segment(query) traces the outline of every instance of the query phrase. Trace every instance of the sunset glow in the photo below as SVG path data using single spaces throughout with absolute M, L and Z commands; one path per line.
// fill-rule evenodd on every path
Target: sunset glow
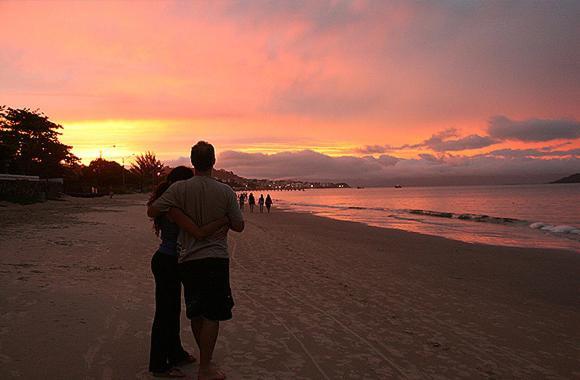
M 64 127 L 62 139 L 85 164 L 97 157 L 129 162 L 134 154 L 151 151 L 168 164 L 186 163 L 190 145 L 201 139 L 214 143 L 220 155 L 217 165 L 247 176 L 294 177 L 285 167 L 296 165 L 321 168 L 304 176 L 378 183 L 387 176 L 469 175 L 491 175 L 507 167 L 511 171 L 525 170 L 541 179 L 570 173 L 580 166 L 580 78 L 577 21 L 580 11 L 579 3 L 563 2 L 557 7 L 550 3 L 504 2 L 261 1 L 205 2 L 0 2 L 0 104 L 38 109 Z M 342 157 L 351 161 L 354 169 L 343 165 Z M 400 165 L 405 160 L 413 169 Z

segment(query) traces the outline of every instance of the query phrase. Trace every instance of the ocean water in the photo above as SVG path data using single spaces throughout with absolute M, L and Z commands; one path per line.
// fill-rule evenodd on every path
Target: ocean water
M 489 186 L 385 188 L 343 189 L 318 189 L 290 192 L 271 192 L 277 206 L 301 212 L 306 212 L 335 219 L 361 222 L 373 226 L 399 229 L 469 242 L 498 245 L 543 248 L 560 248 L 580 252 L 580 184 L 553 184 L 547 185 Z

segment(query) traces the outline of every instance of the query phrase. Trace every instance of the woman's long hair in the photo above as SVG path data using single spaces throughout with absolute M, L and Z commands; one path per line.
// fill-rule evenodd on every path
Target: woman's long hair
M 190 168 L 183 166 L 179 166 L 171 170 L 166 179 L 166 180 L 158 184 L 158 185 L 153 191 L 147 204 L 149 206 L 156 200 L 175 182 L 188 179 L 193 177 L 193 172 Z M 159 217 L 153 219 L 155 233 L 158 236 L 160 232 L 160 222 Z

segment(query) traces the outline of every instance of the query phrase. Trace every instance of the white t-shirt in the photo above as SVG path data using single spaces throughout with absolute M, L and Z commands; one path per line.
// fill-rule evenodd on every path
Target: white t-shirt
M 174 183 L 151 205 L 162 212 L 167 212 L 172 206 L 181 209 L 196 225 L 201 226 L 226 216 L 230 219 L 232 223 L 242 222 L 243 218 L 235 193 L 229 186 L 207 176 L 195 176 L 190 179 Z M 198 241 L 191 235 L 181 230 L 178 241 L 179 262 L 207 258 L 229 258 L 226 234 L 218 234 Z

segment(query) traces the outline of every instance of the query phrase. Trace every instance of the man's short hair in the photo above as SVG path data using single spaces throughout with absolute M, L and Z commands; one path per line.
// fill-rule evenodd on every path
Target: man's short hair
M 214 147 L 206 141 L 200 141 L 191 148 L 191 162 L 195 169 L 201 171 L 207 171 L 211 169 L 214 165 L 216 161 Z

